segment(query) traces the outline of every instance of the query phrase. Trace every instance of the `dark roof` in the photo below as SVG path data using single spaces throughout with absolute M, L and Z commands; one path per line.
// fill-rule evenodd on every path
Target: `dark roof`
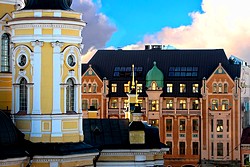
M 243 130 L 241 138 L 241 144 L 250 144 L 250 127 L 248 127 L 244 129 Z
M 120 96 L 125 97 L 126 95 L 123 91 L 123 84 L 129 80 L 131 80 L 131 76 L 123 77 L 114 77 L 114 71 L 115 67 L 131 67 L 133 63 L 137 67 L 142 67 L 142 72 L 140 76 L 135 76 L 136 80 L 137 80 L 145 86 L 146 74 L 153 66 L 154 60 L 157 64 L 157 67 L 163 72 L 164 76 L 164 83 L 169 82 L 177 83 L 182 83 L 184 82 L 188 85 L 195 83 L 201 84 L 204 77 L 208 79 L 220 63 L 230 76 L 233 80 L 236 77 L 240 78 L 240 66 L 230 63 L 223 49 L 214 49 L 206 50 L 199 49 L 195 50 L 98 50 L 94 56 L 90 60 L 87 64 L 83 64 L 82 72 L 83 74 L 91 63 L 91 66 L 99 76 L 101 78 L 106 77 L 110 82 L 117 83 L 118 92 L 109 96 Z M 174 77 L 169 75 L 170 67 L 197 67 L 198 71 L 196 76 L 188 77 Z M 173 96 L 193 96 L 190 88 L 189 92 L 182 94 L 170 95 Z M 173 92 L 179 92 L 177 87 L 174 87 Z M 144 91 L 140 96 L 147 96 Z M 164 88 L 164 93 L 166 97 L 166 89 Z
M 17 129 L 8 115 L 1 111 L 0 112 L 0 155 L 0 159 L 12 158 L 21 157 L 25 157 L 26 155 L 25 150 L 22 145 L 25 140 L 24 139 L 24 135 Z
M 71 10 L 70 5 L 71 7 L 72 1 L 73 0 L 25 0 L 25 7 L 22 9 L 25 10 L 42 9 L 48 9 L 65 10 Z
M 84 141 L 89 144 L 94 146 L 101 150 L 104 149 L 135 149 L 139 148 L 142 149 L 161 148 L 166 147 L 160 141 L 158 128 L 149 126 L 147 124 L 143 124 L 145 127 L 145 144 L 140 145 L 130 144 L 129 141 L 129 123 L 128 119 L 83 119 L 83 128 L 85 140 Z
M 83 142 L 73 143 L 33 143 L 29 141 L 24 139 L 24 134 L 16 128 L 9 116 L 7 116 L 4 112 L 0 111 L 0 159 L 3 159 L 21 157 L 39 155 L 69 155 L 73 154 L 92 153 L 97 153 L 100 151 L 98 150 L 92 146 Z

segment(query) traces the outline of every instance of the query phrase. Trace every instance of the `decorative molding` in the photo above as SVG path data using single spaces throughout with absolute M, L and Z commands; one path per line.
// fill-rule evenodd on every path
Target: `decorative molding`
M 33 47 L 37 46 L 42 47 L 43 45 L 43 41 L 35 40 L 37 41 L 31 41 L 31 44 Z
M 62 42 L 57 41 L 55 42 L 51 42 L 51 44 L 53 48 L 56 47 L 60 47 L 60 48 L 65 44 Z
M 68 29 L 81 30 L 82 28 L 82 26 L 78 25 L 73 25 L 57 24 L 24 24 L 20 25 L 13 25 L 13 28 L 16 29 L 20 29 L 24 28 L 22 29 L 29 28 L 57 28 Z

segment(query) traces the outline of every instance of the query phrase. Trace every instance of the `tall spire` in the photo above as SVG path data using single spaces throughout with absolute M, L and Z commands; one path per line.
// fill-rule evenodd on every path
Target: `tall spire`
M 134 69 L 134 64 L 132 64 L 132 83 L 131 88 L 132 90 L 135 89 L 135 82 Z

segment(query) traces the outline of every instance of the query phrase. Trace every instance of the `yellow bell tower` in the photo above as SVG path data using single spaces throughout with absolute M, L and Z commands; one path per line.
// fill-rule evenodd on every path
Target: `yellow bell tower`
M 82 14 L 73 11 L 69 8 L 73 0 L 27 0 L 25 3 L 25 8 L 19 11 L 13 12 L 13 19 L 8 23 L 12 30 L 13 53 L 12 62 L 13 63 L 12 70 L 13 75 L 12 80 L 12 112 L 15 116 L 16 126 L 24 133 L 26 138 L 33 142 L 76 142 L 83 141 L 81 100 L 81 54 L 82 42 L 81 31 L 86 24 L 82 19 Z

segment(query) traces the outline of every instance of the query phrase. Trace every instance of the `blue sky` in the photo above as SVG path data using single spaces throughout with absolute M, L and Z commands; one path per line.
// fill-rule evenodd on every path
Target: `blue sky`
M 136 43 L 137 41 L 142 40 L 145 34 L 152 34 L 159 31 L 164 27 L 168 26 L 174 28 L 178 27 L 182 25 L 189 25 L 192 23 L 192 19 L 189 14 L 190 13 L 196 11 L 202 12 L 201 6 L 202 0 L 102 0 L 101 5 L 100 12 L 101 12 L 108 16 L 111 23 L 115 25 L 117 30 L 106 44 L 106 47 L 111 46 L 122 47 L 128 45 L 132 43 Z M 95 3 L 99 3 L 96 0 Z
M 119 48 L 126 49 L 144 49 L 144 44 L 158 44 L 171 45 L 178 49 L 224 49 L 227 56 L 234 55 L 250 63 L 250 19 L 249 0 L 234 0 L 74 0 L 72 7 L 75 11 L 82 12 L 84 21 L 88 24 L 83 30 L 82 34 L 84 47 L 83 58 L 85 63 L 98 49 L 115 49 Z

